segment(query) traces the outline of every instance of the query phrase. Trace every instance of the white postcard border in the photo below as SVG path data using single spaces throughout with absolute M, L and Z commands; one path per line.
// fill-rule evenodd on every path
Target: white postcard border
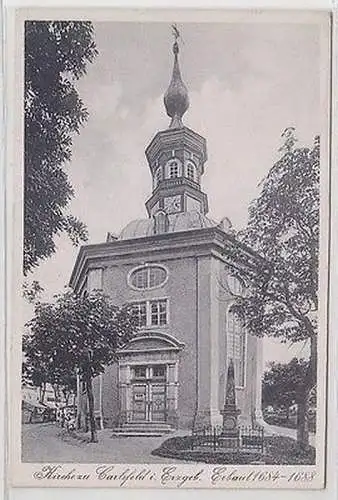
M 21 447 L 20 426 L 16 425 L 21 421 L 20 392 L 21 345 L 18 324 L 21 299 L 20 294 L 20 287 L 16 285 L 16 297 L 12 299 L 14 291 L 10 285 L 21 283 L 21 268 L 18 264 L 22 248 L 20 244 L 22 231 L 22 170 L 18 171 L 16 166 L 22 164 L 22 144 L 15 146 L 15 157 L 9 162 L 10 168 L 15 174 L 8 182 L 17 189 L 12 206 L 9 206 L 8 221 L 20 220 L 21 224 L 15 226 L 8 236 L 8 248 L 15 249 L 15 258 L 9 251 L 13 258 L 7 261 L 12 264 L 8 267 L 9 276 L 15 276 L 9 283 L 7 293 L 8 299 L 12 298 L 11 307 L 12 314 L 8 317 L 15 319 L 8 329 L 14 332 L 10 346 L 8 389 L 8 394 L 13 395 L 10 407 L 9 431 L 10 435 L 9 439 L 11 463 L 9 473 L 11 486 L 84 486 L 83 479 L 46 480 L 37 478 L 44 466 L 40 464 L 20 464 Z M 233 469 L 240 470 L 243 476 L 256 473 L 271 474 L 270 478 L 253 480 L 252 484 L 248 485 L 249 480 L 236 481 L 235 488 L 274 488 L 278 482 L 278 488 L 290 488 L 290 476 L 296 471 L 301 472 L 304 468 L 308 474 L 315 470 L 318 474 L 316 480 L 300 482 L 296 487 L 307 489 L 320 488 L 324 486 L 324 464 L 325 460 L 321 460 L 321 465 L 316 467 L 281 466 L 269 467 L 225 466 L 229 473 Z M 212 472 L 217 467 L 203 464 L 193 465 L 175 465 L 184 475 L 191 471 L 193 476 L 202 469 L 206 472 L 201 474 L 202 480 L 187 480 L 182 484 L 160 484 L 161 471 L 169 465 L 148 465 L 156 474 L 156 480 L 145 479 L 140 485 L 141 479 L 128 480 L 128 487 L 192 487 L 196 488 L 217 487 L 234 487 L 233 480 L 224 480 L 224 484 L 210 485 Z M 321 410 L 318 415 L 318 442 L 317 455 L 323 458 L 325 454 L 325 411 L 326 389 L 318 391 L 318 405 Z M 320 289 L 327 289 L 328 283 L 324 273 L 328 266 L 328 222 L 326 217 L 322 217 L 321 234 L 322 253 Z M 326 339 L 323 334 L 318 345 L 318 356 L 319 378 L 321 389 L 325 387 L 327 362 Z M 19 55 L 20 48 L 18 45 L 15 60 L 16 70 L 9 75 L 8 93 L 16 86 L 22 87 L 22 61 Z M 95 464 L 75 464 L 77 473 L 86 474 L 89 470 L 92 475 L 96 468 Z M 13 127 L 8 130 L 8 137 L 23 137 L 17 131 L 22 129 L 22 115 L 19 124 L 11 121 Z M 322 331 L 326 331 L 327 315 L 327 303 L 320 302 L 322 310 L 320 314 Z M 138 20 L 147 21 L 153 18 L 154 12 L 141 12 L 134 11 L 133 15 L 139 16 Z M 327 66 L 326 71 L 322 72 L 324 93 L 323 103 L 327 102 L 329 89 L 327 85 Z M 157 21 L 172 20 L 172 11 L 156 13 Z M 191 19 L 192 12 L 181 11 L 179 16 L 175 16 L 179 23 Z M 90 487 L 107 487 L 107 483 L 91 476 Z M 19 13 L 24 16 L 45 18 L 46 13 L 30 11 Z M 120 11 L 113 14 L 122 20 L 130 20 L 130 13 Z M 327 165 L 329 152 L 322 139 L 322 157 Z M 277 469 L 285 471 L 285 476 L 278 479 L 271 479 Z M 196 12 L 195 20 L 206 20 L 206 12 Z M 326 177 L 320 188 L 326 192 L 329 172 L 324 173 Z M 67 473 L 72 469 L 72 464 L 61 464 L 62 469 Z M 127 468 L 126 464 L 115 465 L 118 474 Z M 48 11 L 48 18 L 55 15 L 60 18 L 60 11 Z M 110 482 L 109 486 L 125 487 L 117 480 Z M 67 18 L 72 12 L 63 10 L 62 17 Z M 99 15 L 107 19 L 108 11 L 101 11 Z M 297 14 L 293 11 L 291 19 L 296 20 Z M 246 13 L 233 13 L 243 18 Z M 135 465 L 137 469 L 144 469 L 144 465 Z M 323 123 L 323 130 L 327 129 L 328 124 Z M 82 20 L 86 15 L 77 14 Z M 305 17 L 311 17 L 314 13 L 308 13 Z M 20 103 L 16 102 L 16 114 Z M 263 16 L 278 15 L 262 13 Z M 93 10 L 88 17 L 93 19 Z M 329 39 L 325 39 L 324 44 L 329 44 Z M 215 15 L 219 17 L 219 13 L 215 12 L 210 15 Z M 327 214 L 328 207 L 323 208 Z

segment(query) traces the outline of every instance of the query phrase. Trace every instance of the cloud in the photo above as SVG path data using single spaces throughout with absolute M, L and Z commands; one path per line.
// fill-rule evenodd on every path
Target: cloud
M 212 25 L 203 24 L 197 25 L 185 25 L 184 32 L 187 42 L 180 53 L 183 76 L 190 90 L 190 107 L 184 118 L 185 124 L 207 138 L 208 159 L 202 185 L 209 198 L 210 216 L 218 220 L 227 215 L 238 228 L 246 223 L 248 203 L 258 194 L 257 186 L 277 158 L 281 132 L 289 125 L 295 126 L 301 143 L 309 144 L 319 131 L 319 80 L 316 30 L 297 26 Z M 106 23 L 101 26 L 97 25 L 97 38 L 100 55 L 78 84 L 80 94 L 89 111 L 89 121 L 74 140 L 73 158 L 68 172 L 77 194 L 69 209 L 88 225 L 91 243 L 104 242 L 107 231 L 117 232 L 132 219 L 146 217 L 145 202 L 151 193 L 151 178 L 144 151 L 157 131 L 167 128 L 169 121 L 163 106 L 163 94 L 169 81 L 172 62 L 167 36 L 159 22 L 146 27 L 139 25 L 112 26 Z M 33 277 L 40 279 L 49 297 L 60 290 L 68 281 L 77 253 L 65 236 L 57 240 L 58 253 L 40 266 Z M 276 356 L 276 346 L 267 340 L 266 357 Z M 281 356 L 287 357 L 291 351 L 281 348 Z

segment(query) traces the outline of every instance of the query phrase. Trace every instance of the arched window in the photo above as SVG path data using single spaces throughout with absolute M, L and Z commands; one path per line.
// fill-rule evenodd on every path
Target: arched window
M 169 219 L 167 214 L 163 211 L 159 211 L 153 216 L 154 220 L 154 233 L 156 234 L 160 234 L 168 232 L 169 226 Z
M 172 158 L 167 162 L 166 167 L 166 177 L 170 179 L 177 178 L 181 176 L 181 164 L 180 160 L 176 158 Z
M 194 163 L 190 161 L 188 161 L 186 165 L 186 177 L 191 180 L 195 182 L 196 182 L 196 167 Z
M 131 286 L 139 290 L 149 289 L 156 288 L 162 286 L 166 282 L 168 274 L 166 269 L 162 266 L 155 264 L 157 265 L 150 265 L 139 267 L 135 269 L 130 273 L 128 281 Z
M 169 167 L 169 178 L 175 178 L 179 177 L 179 166 L 177 162 L 173 162 Z
M 245 374 L 246 352 L 246 334 L 241 321 L 230 309 L 227 314 L 226 323 L 226 345 L 227 365 L 232 358 L 234 365 L 235 385 L 238 387 L 245 387 Z
M 236 277 L 230 274 L 227 278 L 227 282 L 230 293 L 235 296 L 242 296 L 243 294 L 244 287 L 240 280 Z

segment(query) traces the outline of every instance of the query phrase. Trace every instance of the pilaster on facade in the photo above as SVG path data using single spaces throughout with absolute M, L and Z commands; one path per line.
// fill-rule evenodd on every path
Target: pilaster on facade
M 198 307 L 197 312 L 198 316 L 197 345 L 197 360 L 196 364 L 197 374 L 197 397 L 196 410 L 194 420 L 194 427 L 201 427 L 221 424 L 222 420 L 219 405 L 219 300 L 218 291 L 219 285 L 218 280 L 220 264 L 213 256 L 199 258 L 197 267 L 198 277 L 197 281 L 198 285 Z

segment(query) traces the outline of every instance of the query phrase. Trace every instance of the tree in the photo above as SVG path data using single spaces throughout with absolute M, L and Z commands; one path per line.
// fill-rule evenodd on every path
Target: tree
M 40 297 L 44 290 L 43 288 L 38 281 L 34 280 L 33 281 L 29 283 L 26 280 L 23 284 L 22 289 L 22 294 L 28 303 L 33 304 L 37 301 L 38 301 Z
M 297 148 L 293 129 L 287 129 L 284 133 L 285 143 L 281 150 L 282 156 L 273 166 L 261 184 L 260 196 L 250 204 L 249 217 L 247 228 L 235 237 L 241 244 L 234 253 L 232 261 L 236 258 L 238 264 L 233 270 L 234 274 L 243 278 L 247 285 L 247 292 L 245 296 L 236 298 L 233 309 L 240 317 L 250 333 L 259 336 L 267 335 L 277 337 L 283 342 L 293 343 L 303 341 L 308 343 L 310 352 L 309 361 L 303 382 L 299 388 L 298 400 L 299 416 L 297 438 L 302 447 L 308 448 L 307 411 L 307 399 L 317 380 L 317 334 L 318 286 L 319 220 L 319 188 L 320 162 L 319 137 L 315 138 L 313 146 Z M 243 249 L 247 246 L 255 251 L 258 256 L 255 266 L 247 266 L 247 254 Z
M 27 325 L 29 332 L 25 335 L 23 346 L 26 359 L 28 364 L 42 367 L 45 379 L 52 384 L 64 382 L 66 376 L 71 378 L 79 374 L 86 386 L 88 401 L 91 435 L 91 441 L 96 443 L 97 439 L 94 412 L 94 403 L 92 383 L 93 377 L 105 371 L 105 366 L 114 361 L 117 349 L 127 342 L 137 329 L 137 320 L 133 308 L 129 306 L 118 307 L 112 304 L 111 300 L 100 292 L 96 291 L 86 296 L 79 296 L 70 290 L 61 295 L 57 296 L 54 303 L 36 304 L 34 317 Z
M 93 39 L 93 27 L 90 22 L 58 21 L 25 21 L 25 77 L 24 100 L 24 125 L 25 129 L 24 148 L 24 254 L 23 265 L 25 275 L 37 266 L 40 261 L 52 255 L 55 251 L 54 237 L 62 233 L 67 233 L 71 240 L 76 245 L 87 239 L 87 231 L 84 224 L 66 210 L 74 192 L 64 168 L 71 158 L 73 133 L 80 133 L 80 127 L 87 121 L 88 113 L 76 90 L 76 81 L 86 73 L 87 64 L 92 62 L 97 54 L 95 43 Z
M 308 362 L 303 359 L 294 358 L 288 363 L 278 363 L 274 362 L 270 363 L 269 370 L 265 371 L 262 384 L 263 384 L 262 391 L 263 406 L 271 405 L 275 408 L 283 408 L 286 410 L 287 420 L 289 419 L 289 407 L 298 402 L 298 398 L 299 390 L 303 385 L 307 370 Z

